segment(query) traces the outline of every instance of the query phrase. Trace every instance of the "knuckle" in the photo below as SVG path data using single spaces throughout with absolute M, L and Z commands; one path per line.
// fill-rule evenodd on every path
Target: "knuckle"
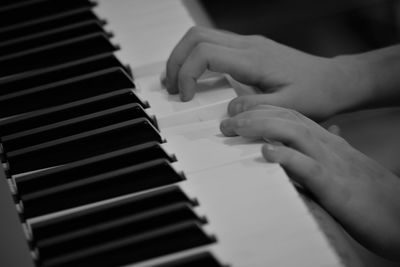
M 311 130 L 305 125 L 301 124 L 296 127 L 296 135 L 298 134 L 305 140 L 310 140 L 312 138 L 313 134 Z
M 197 26 L 195 26 L 191 28 L 189 35 L 190 38 L 193 39 L 194 42 L 201 42 L 207 39 L 207 37 L 209 34 L 209 32 L 204 28 Z
M 193 36 L 195 36 L 199 34 L 201 30 L 201 28 L 197 26 L 192 26 L 187 32 L 186 36 L 188 37 Z
M 276 112 L 277 116 L 280 118 L 290 119 L 291 120 L 295 118 L 296 117 L 292 110 L 286 109 L 278 109 Z
M 248 60 L 249 64 L 250 62 L 254 64 L 256 65 L 254 66 L 262 66 L 258 63 L 262 62 L 262 55 L 256 50 L 248 49 L 250 50 L 245 50 L 247 51 L 243 54 L 250 60 Z
M 254 79 L 251 83 L 254 85 L 264 82 L 262 81 L 266 78 L 262 70 L 266 69 L 265 68 L 265 62 L 263 53 L 255 49 L 247 49 L 247 50 L 243 52 L 243 64 L 245 65 L 247 69 L 251 70 L 254 75 Z
M 303 117 L 303 115 L 301 113 L 296 110 L 292 109 L 288 109 L 288 110 L 293 118 L 297 119 Z
M 250 38 L 249 39 L 252 44 L 257 45 L 264 44 L 266 39 L 266 38 L 261 35 L 252 35 L 248 37 Z
M 201 43 L 197 44 L 193 51 L 193 54 L 197 56 L 206 56 L 207 54 L 208 49 L 209 51 L 209 47 L 210 45 L 209 44 L 204 42 L 199 42 Z
M 349 146 L 349 144 L 343 137 L 336 135 L 334 135 L 334 139 L 336 144 L 340 146 L 347 147 Z
M 294 121 L 300 121 L 299 119 L 303 118 L 302 117 L 301 113 L 293 109 L 289 108 L 279 108 L 278 114 L 283 118 L 285 118 Z
M 318 177 L 323 175 L 324 170 L 320 163 L 314 163 L 308 170 L 308 175 L 311 177 Z

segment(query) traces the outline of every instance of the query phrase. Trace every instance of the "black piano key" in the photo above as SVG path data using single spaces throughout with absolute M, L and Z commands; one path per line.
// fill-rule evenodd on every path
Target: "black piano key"
M 202 252 L 197 254 L 196 254 L 180 259 L 161 264 L 152 266 L 153 267 L 205 267 L 203 266 L 212 267 L 225 267 L 209 252 Z
M 0 70 L 0 77 L 4 76 L 13 75 L 23 72 L 30 71 L 42 68 L 46 68 L 65 63 L 100 54 L 114 51 L 119 49 L 109 42 L 109 38 L 107 35 L 100 33 L 97 33 L 75 38 L 65 41 L 18 53 L 6 56 L 0 57 L 0 64 L 2 67 Z
M 26 36 L 11 40 L 5 41 L 0 40 L 0 57 L 22 52 L 23 51 L 28 50 L 55 43 L 74 38 L 91 34 L 96 33 L 101 33 L 105 34 L 101 24 L 97 20 L 92 20 L 66 26 L 55 30 L 51 30 L 46 32 L 42 32 L 31 35 Z
M 133 82 L 123 69 L 113 67 L 109 69 L 99 71 L 58 82 L 5 95 L 0 97 L 0 106 L 2 107 L 0 111 L 0 117 L 6 117 L 46 108 L 59 105 L 98 95 L 121 89 L 134 88 Z
M 179 203 L 153 210 L 147 211 L 140 214 L 136 214 L 113 220 L 108 222 L 96 224 L 76 231 L 46 239 L 36 241 L 36 246 L 38 249 L 41 260 L 56 257 L 66 253 L 75 252 L 115 240 L 130 236 L 140 235 L 141 233 L 155 230 L 178 223 L 188 221 L 196 221 L 200 224 L 206 223 L 205 219 L 198 216 L 192 209 L 192 208 L 184 203 Z
M 88 7 L 92 7 L 95 5 L 93 3 L 87 0 L 60 1 L 48 0 L 43 1 L 35 1 L 27 2 L 14 8 L 7 8 L 0 10 L 0 27 L 6 27 L 8 26 L 26 22 L 27 21 L 43 17 L 56 14 L 79 8 Z
M 43 266 L 77 266 L 117 266 L 147 260 L 156 257 L 188 249 L 213 243 L 215 239 L 205 234 L 197 222 L 189 221 L 166 227 L 155 231 L 143 233 L 141 236 L 128 236 L 122 239 L 114 241 L 69 254 L 67 253 L 59 257 L 53 258 L 43 262 Z
M 33 193 L 21 196 L 21 198 L 24 208 L 24 215 L 29 218 L 63 210 L 120 196 L 167 185 L 179 182 L 185 179 L 183 174 L 176 172 L 167 160 L 163 159 L 159 159 L 136 165 L 72 182 Z
M 130 215 L 137 214 L 154 209 L 159 209 L 159 208 L 178 203 L 186 203 L 187 205 L 194 206 L 198 205 L 197 201 L 189 198 L 178 186 L 171 186 L 166 188 L 158 189 L 154 191 L 132 196 L 112 202 L 107 203 L 72 213 L 33 223 L 31 225 L 32 232 L 34 240 L 39 240 L 67 233 L 91 226 L 92 225 L 100 223 L 107 222 Z
M 27 172 L 56 166 L 98 155 L 113 151 L 127 147 L 152 141 L 162 142 L 163 141 L 159 133 L 147 119 L 142 118 L 113 125 L 71 136 L 59 139 L 38 145 L 10 152 L 6 154 L 10 168 L 10 173 L 13 174 Z
M 167 154 L 157 142 L 151 142 L 123 149 L 87 159 L 86 159 L 43 171 L 30 174 L 16 179 L 16 184 L 19 196 L 30 193 L 81 179 L 92 176 L 137 164 L 153 160 L 162 158 L 172 162 L 176 159 Z
M 90 7 L 86 8 L 79 8 L 75 10 L 64 12 L 56 15 L 52 15 L 42 18 L 34 20 L 29 21 L 25 23 L 4 28 L 0 28 L 0 41 L 6 41 L 18 38 L 32 34 L 42 32 L 59 28 L 69 25 L 85 21 L 91 20 L 95 20 L 100 21 L 98 17 L 92 12 Z
M 0 11 L 4 9 L 12 9 L 22 5 L 24 5 L 30 2 L 35 1 L 41 1 L 39 0 L 2 0 L 0 4 Z
M 65 120 L 101 111 L 107 109 L 131 103 L 137 103 L 144 108 L 148 107 L 148 103 L 143 103 L 135 94 L 131 89 L 123 89 L 117 91 L 77 101 L 43 110 L 28 113 L 24 115 L 15 117 L 0 121 L 0 136 L 8 135 L 20 132 Z
M 1 138 L 4 151 L 8 152 L 48 142 L 68 136 L 73 135 L 111 125 L 139 118 L 144 118 L 151 122 L 153 126 L 157 128 L 154 120 L 143 110 L 141 106 L 135 103 L 129 104 L 110 109 L 87 115 L 64 121 L 17 133 L 12 135 L 4 136 Z
M 16 75 L 6 78 L 0 80 L 0 95 L 8 94 L 27 89 L 44 85 L 71 78 L 77 76 L 114 67 L 125 68 L 113 53 L 105 53 L 107 54 L 98 55 L 69 63 L 60 65 L 34 72 L 30 72 L 19 75 Z

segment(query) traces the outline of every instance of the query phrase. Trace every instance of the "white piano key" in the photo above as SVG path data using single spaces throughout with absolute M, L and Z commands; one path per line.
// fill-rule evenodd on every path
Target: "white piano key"
M 160 82 L 160 75 L 154 75 L 136 79 L 135 83 L 138 88 L 134 91 L 143 99 L 148 100 L 151 106 L 151 112 L 156 115 L 159 121 L 162 121 L 175 114 L 180 112 L 194 110 L 201 108 L 207 109 L 209 105 L 216 104 L 222 102 L 226 102 L 226 107 L 228 102 L 236 96 L 235 90 L 228 83 L 224 76 L 215 76 L 204 79 L 201 80 L 198 85 L 198 89 L 193 100 L 188 102 L 182 102 L 179 97 L 179 95 L 170 95 L 162 86 Z
M 111 1 L 107 0 L 98 0 L 99 5 L 95 10 L 99 16 L 108 20 L 109 24 L 106 28 L 115 33 L 115 41 L 120 44 L 123 49 L 116 55 L 124 62 L 130 64 L 135 73 L 135 68 L 143 68 L 144 66 L 153 65 L 156 63 L 165 62 L 173 48 L 178 42 L 184 34 L 194 23 L 190 15 L 180 0 L 158 1 L 160 0 L 115 0 Z
M 197 214 L 207 216 L 208 223 L 205 227 L 206 232 L 217 236 L 218 242 L 212 245 L 189 250 L 164 256 L 129 266 L 148 266 L 183 257 L 204 250 L 209 250 L 222 262 L 234 266 L 248 266 L 252 267 L 273 266 L 292 267 L 290 266 L 325 267 L 343 266 L 339 259 L 304 204 L 287 177 L 278 165 L 266 163 L 260 155 L 247 157 L 240 160 L 187 175 L 188 180 L 180 184 L 187 195 L 196 196 L 200 204 L 196 209 Z
M 185 171 L 188 180 L 181 185 L 189 195 L 196 196 L 200 203 L 198 211 L 209 218 L 210 226 L 206 228 L 212 233 L 216 233 L 219 240 L 216 250 L 217 254 L 223 259 L 232 260 L 233 266 L 265 266 L 265 262 L 273 266 L 341 266 L 335 253 L 313 219 L 284 172 L 279 165 L 266 163 L 261 154 L 260 149 L 263 141 L 251 140 L 240 137 L 224 137 L 219 130 L 219 120 L 212 120 L 203 122 L 184 125 L 163 129 L 164 135 L 169 142 L 163 145 L 167 151 L 174 151 L 178 159 L 176 167 Z M 287 258 L 287 252 L 294 256 Z
M 178 96 L 170 96 L 160 85 L 159 75 L 170 53 L 173 48 L 193 22 L 181 1 L 135 0 L 121 0 L 115 1 L 99 0 L 98 14 L 111 22 L 107 28 L 116 34 L 115 42 L 119 43 L 123 49 L 118 54 L 122 61 L 131 65 L 134 73 L 139 73 L 136 80 L 139 95 L 148 100 L 152 107 L 151 111 L 158 117 L 163 133 L 167 137 L 168 143 L 164 145 L 167 150 L 177 155 L 179 162 L 173 165 L 186 172 L 189 181 L 182 183 L 185 191 L 199 199 L 201 205 L 198 211 L 201 215 L 206 215 L 211 222 L 206 231 L 217 234 L 219 243 L 210 247 L 219 257 L 222 262 L 227 262 L 236 266 L 341 266 L 339 260 L 282 169 L 278 165 L 268 164 L 262 159 L 260 152 L 260 142 L 253 142 L 239 137 L 233 138 L 223 137 L 219 132 L 219 120 L 226 115 L 221 107 L 236 95 L 235 91 L 227 85 L 215 90 L 198 93 L 192 102 L 181 103 Z M 203 113 L 208 109 L 217 111 L 214 118 L 208 113 Z M 201 123 L 192 123 L 205 120 Z
M 190 249 L 158 257 L 145 261 L 133 264 L 128 264 L 121 267 L 145 267 L 154 266 L 159 264 L 163 264 L 168 262 L 177 260 L 200 253 L 209 251 L 214 248 L 217 244 L 210 244 L 212 245 L 203 246 Z
M 334 252 L 305 207 L 297 193 L 280 167 L 274 164 L 268 164 L 258 156 L 254 156 L 242 160 L 188 175 L 188 181 L 181 186 L 191 195 L 196 195 L 200 203 L 198 210 L 199 214 L 205 214 L 209 220 L 209 224 L 206 228 L 209 232 L 217 234 L 218 243 L 215 247 L 215 252 L 220 258 L 225 259 L 234 266 L 301 266 L 342 266 Z
M 223 136 L 219 129 L 219 120 L 212 120 L 199 123 L 195 123 L 164 129 L 163 134 L 168 142 L 162 145 L 167 151 L 176 155 L 178 161 L 174 164 L 185 171 L 185 173 L 192 173 L 233 162 L 241 160 L 244 157 L 254 155 L 261 155 L 261 145 L 263 142 L 259 140 L 251 140 L 240 137 L 227 137 Z

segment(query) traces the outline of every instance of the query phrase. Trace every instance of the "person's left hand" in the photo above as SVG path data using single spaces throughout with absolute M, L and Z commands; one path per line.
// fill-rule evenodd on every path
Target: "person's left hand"
M 315 198 L 330 214 L 336 218 L 349 233 L 362 244 L 384 257 L 399 259 L 400 243 L 400 179 L 374 161 L 352 147 L 342 138 L 324 129 L 316 123 L 295 111 L 272 106 L 262 105 L 237 115 L 221 122 L 221 131 L 227 136 L 239 135 L 251 138 L 262 138 L 274 142 L 263 146 L 262 153 L 267 161 L 281 164 L 291 179 L 311 193 Z

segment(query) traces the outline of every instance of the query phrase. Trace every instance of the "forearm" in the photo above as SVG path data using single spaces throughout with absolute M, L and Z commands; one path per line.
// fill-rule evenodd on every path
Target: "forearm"
M 356 77 L 358 86 L 362 86 L 362 92 L 360 91 L 362 101 L 361 105 L 364 107 L 376 107 L 394 105 L 400 105 L 400 45 L 393 46 L 360 54 L 348 56 L 343 56 L 336 58 L 340 61 L 348 62 L 354 73 L 355 73 L 359 76 Z

